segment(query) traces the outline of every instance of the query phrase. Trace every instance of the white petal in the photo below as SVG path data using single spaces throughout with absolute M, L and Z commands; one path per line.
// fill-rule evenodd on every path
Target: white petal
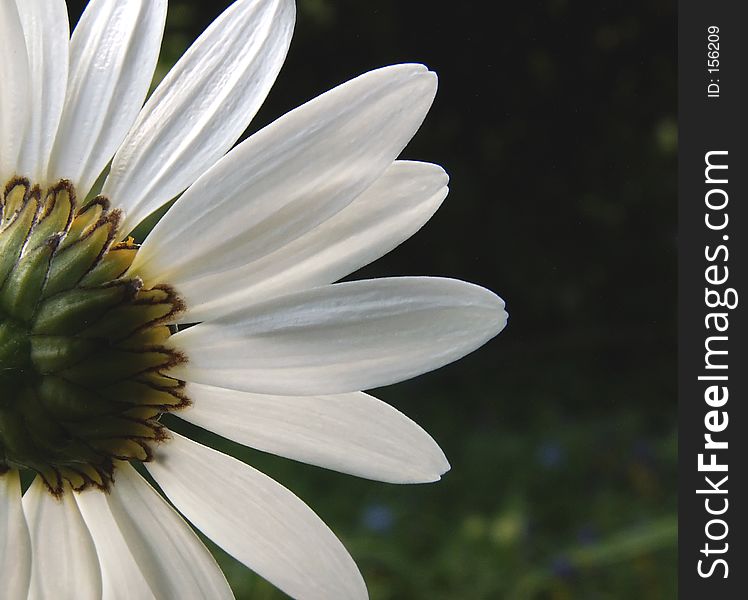
M 167 0 L 91 0 L 76 27 L 70 43 L 70 66 L 66 101 L 51 159 L 49 170 L 51 179 L 68 178 L 77 186 L 79 196 L 84 197 L 101 173 L 124 138 L 142 106 L 151 82 L 157 61 L 166 17 Z
M 183 194 L 147 238 L 133 272 L 149 262 L 148 271 L 168 276 L 189 269 L 193 278 L 245 265 L 247 256 L 254 258 L 277 250 L 285 241 L 305 233 L 338 212 L 374 182 L 391 164 L 419 127 L 433 99 L 436 88 L 436 76 L 421 65 L 399 65 L 370 72 L 344 84 L 285 115 L 235 148 Z M 178 239 L 192 240 L 192 244 L 175 244 Z
M 173 68 L 150 98 L 113 162 L 104 192 L 127 212 L 123 233 L 185 189 L 231 148 L 253 118 L 272 86 L 284 60 L 289 46 L 295 18 L 294 3 L 290 0 L 240 0 L 229 7 L 200 37 Z
M 412 235 L 429 220 L 446 196 L 448 177 L 440 167 L 425 163 L 397 161 L 373 184 L 350 204 L 312 230 L 299 235 L 299 228 L 290 223 L 282 223 L 274 230 L 281 248 L 267 255 L 262 248 L 255 248 L 259 255 L 247 254 L 245 265 L 196 278 L 188 265 L 170 274 L 169 280 L 185 300 L 189 310 L 182 316 L 184 321 L 204 321 L 270 297 L 334 282 L 387 253 Z M 173 241 L 188 253 L 189 247 L 199 243 L 214 244 L 216 240 L 209 223 L 205 223 L 204 233 L 196 239 L 180 238 Z M 160 280 L 161 274 L 152 275 L 147 271 L 139 274 L 155 282 Z M 302 222 L 304 215 L 284 215 Z M 307 213 L 306 218 L 316 218 L 316 209 Z
M 107 498 L 110 510 L 136 562 L 156 598 L 162 599 L 203 598 L 212 600 L 233 599 L 233 595 L 223 575 L 211 554 L 188 525 L 174 510 L 127 462 L 117 466 L 115 482 Z
M 22 507 L 20 482 L 18 471 L 12 470 L 4 475 L 0 475 L 0 580 L 2 584 L 3 597 L 9 600 L 26 600 L 32 563 L 31 548 L 28 529 Z
M 365 585 L 355 564 L 341 543 L 315 513 L 291 492 L 270 478 L 238 460 L 173 433 L 174 439 L 158 448 L 155 460 L 146 466 L 159 485 L 174 504 L 198 529 L 233 556 L 289 595 L 300 600 L 340 598 L 367 598 Z
M 327 286 L 285 296 L 255 305 L 217 320 L 196 325 L 172 336 L 169 340 L 189 358 L 187 363 L 174 369 L 174 376 L 187 381 L 259 393 L 286 395 L 337 394 L 388 385 L 440 367 L 458 359 L 479 347 L 502 330 L 507 320 L 503 300 L 484 288 L 456 280 L 414 277 L 358 281 Z
M 30 107 L 29 68 L 24 35 L 15 0 L 0 0 L 0 74 L 0 181 L 4 182 L 17 173 L 17 163 L 22 142 L 27 131 Z
M 95 489 L 76 495 L 76 500 L 93 539 L 98 555 L 102 573 L 103 600 L 157 600 L 139 568 L 109 508 L 106 495 Z
M 28 57 L 30 94 L 30 118 L 27 133 L 23 140 L 18 165 L 18 172 L 42 184 L 46 183 L 47 167 L 51 151 L 64 105 L 67 86 L 69 50 L 69 29 L 67 9 L 65 0 L 16 0 L 24 32 Z
M 29 597 L 45 600 L 59 598 L 60 594 L 75 590 L 75 600 L 100 599 L 102 594 L 101 571 L 93 541 L 71 492 L 67 489 L 61 499 L 54 498 L 48 491 L 38 476 L 24 496 L 23 505 L 30 531 L 33 559 Z
M 449 464 L 436 442 L 418 425 L 388 404 L 361 392 L 340 395 L 299 397 L 261 395 L 189 383 L 185 392 L 194 404 L 189 409 L 179 413 L 179 417 L 244 445 L 311 464 L 366 478 L 393 483 L 420 483 L 436 481 L 449 469 Z

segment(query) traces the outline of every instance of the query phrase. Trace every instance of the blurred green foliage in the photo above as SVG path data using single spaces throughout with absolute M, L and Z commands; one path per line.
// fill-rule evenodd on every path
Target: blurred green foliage
M 495 15 L 487 2 L 298 0 L 298 23 L 287 63 L 250 133 L 304 101 L 370 68 L 403 61 L 423 61 L 440 74 L 440 92 L 428 119 L 404 156 L 443 164 L 452 177 L 450 198 L 423 231 L 390 255 L 355 276 L 429 274 L 459 277 L 486 285 L 506 298 L 512 321 L 506 331 L 479 352 L 436 373 L 378 393 L 421 424 L 441 443 L 454 468 L 438 485 L 400 487 L 359 480 L 245 449 L 200 431 L 192 434 L 266 471 L 306 500 L 344 541 L 362 569 L 374 599 L 659 599 L 675 597 L 676 545 L 675 311 L 676 163 L 675 3 L 667 0 L 634 0 L 625 3 L 554 0 L 499 4 Z M 161 77 L 189 44 L 229 2 L 171 0 L 166 38 L 157 77 Z M 239 598 L 279 598 L 283 595 L 213 547 Z M 70 2 L 73 23 L 81 8 Z

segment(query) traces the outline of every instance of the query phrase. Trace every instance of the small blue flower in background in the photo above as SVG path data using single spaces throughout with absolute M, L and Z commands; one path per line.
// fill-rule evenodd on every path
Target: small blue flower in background
M 382 534 L 387 533 L 391 530 L 394 524 L 394 516 L 392 510 L 386 505 L 373 504 L 366 507 L 362 516 L 362 522 L 365 528 L 373 532 Z
M 656 458 L 655 451 L 648 439 L 639 438 L 632 444 L 631 453 L 633 460 L 646 466 L 654 466 Z
M 565 579 L 569 579 L 575 575 L 576 569 L 569 559 L 564 556 L 558 556 L 552 560 L 550 566 L 550 570 L 554 576 Z
M 536 459 L 540 465 L 546 468 L 553 468 L 557 467 L 563 463 L 565 459 L 565 451 L 563 447 L 556 442 L 544 442 L 537 448 Z

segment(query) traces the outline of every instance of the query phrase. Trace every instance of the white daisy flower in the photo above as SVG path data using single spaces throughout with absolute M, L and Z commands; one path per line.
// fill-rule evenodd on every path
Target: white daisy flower
M 357 567 L 339 540 L 304 503 L 284 487 L 244 463 L 165 429 L 159 418 L 166 412 L 250 447 L 354 475 L 398 484 L 436 481 L 450 467 L 434 439 L 398 411 L 361 391 L 402 381 L 459 359 L 497 334 L 507 322 L 502 300 L 483 288 L 456 280 L 413 277 L 333 283 L 398 246 L 428 220 L 447 194 L 447 176 L 438 165 L 395 160 L 423 121 L 436 92 L 436 76 L 421 65 L 397 65 L 366 73 L 299 107 L 231 149 L 268 93 L 288 50 L 295 17 L 293 0 L 237 0 L 194 43 L 143 106 L 156 65 L 166 17 L 166 0 L 91 0 L 70 40 L 65 0 L 0 0 L 0 180 L 4 182 L 0 218 L 0 571 L 4 598 L 227 599 L 233 595 L 217 564 L 182 516 L 226 551 L 291 596 L 299 598 L 366 598 L 367 591 Z M 127 235 L 138 223 L 176 196 L 180 197 L 140 247 Z M 140 475 L 132 463 L 143 464 L 171 504 Z M 23 498 L 19 472 L 35 474 Z M 90 192 L 110 164 L 99 196 Z

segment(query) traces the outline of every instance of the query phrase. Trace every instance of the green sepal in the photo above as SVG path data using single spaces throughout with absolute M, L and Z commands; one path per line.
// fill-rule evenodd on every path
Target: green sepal
M 63 426 L 51 419 L 31 388 L 25 387 L 18 391 L 22 396 L 19 409 L 15 411 L 0 409 L 0 427 L 7 457 L 14 462 L 33 468 L 38 468 L 49 464 L 51 458 L 56 462 L 98 462 L 102 458 L 100 454 L 77 439 Z M 31 422 L 34 427 L 27 427 Z
M 146 461 L 152 459 L 152 453 L 146 444 L 141 441 L 123 438 L 116 438 L 112 439 L 93 439 L 89 442 L 92 447 L 116 459 L 126 461 L 134 459 L 141 461 Z
M 15 216 L 0 232 L 0 286 L 18 261 L 22 249 L 28 237 L 36 215 L 38 204 L 35 198 L 30 198 L 25 202 L 20 210 Z
M 113 240 L 120 217 L 118 211 L 105 216 L 89 231 L 84 236 L 68 246 L 63 245 L 61 249 L 55 256 L 51 264 L 48 277 L 44 291 L 44 297 L 49 297 L 55 294 L 75 287 L 85 275 L 95 267 L 106 251 Z
M 39 200 L 40 194 L 37 187 L 33 191 L 29 180 L 22 178 L 15 178 L 6 185 L 0 205 L 0 217 L 0 227 L 4 227 L 13 219 L 15 214 L 21 210 L 23 206 L 33 199 Z
M 171 391 L 176 391 L 180 390 L 184 387 L 184 383 L 174 378 L 156 371 L 152 371 L 141 375 L 138 379 L 139 382 L 145 383 L 155 388 Z
M 33 334 L 60 335 L 73 335 L 90 326 L 98 320 L 106 313 L 115 307 L 134 298 L 142 286 L 142 282 L 138 279 L 119 281 L 112 285 L 103 286 L 97 289 L 82 289 L 78 288 L 58 294 L 51 298 L 44 300 L 39 307 L 32 329 Z
M 67 480 L 70 485 L 74 490 L 79 492 L 84 490 L 88 484 L 88 480 L 80 473 L 72 467 L 62 467 L 57 469 L 61 477 Z
M 29 366 L 29 356 L 30 344 L 28 332 L 24 326 L 16 322 L 10 320 L 0 321 L 0 365 L 2 365 L 2 370 L 0 370 L 0 381 L 13 375 L 16 370 L 24 369 Z
M 68 234 L 61 247 L 64 249 L 73 244 L 82 237 L 88 235 L 90 229 L 97 225 L 105 214 L 109 207 L 108 201 L 99 198 L 98 200 L 87 205 L 78 211 L 68 230 Z
M 124 243 L 111 248 L 96 267 L 82 278 L 80 285 L 86 287 L 93 287 L 122 277 L 128 270 L 133 262 L 138 250 L 137 246 Z
M 80 363 L 92 355 L 106 353 L 107 349 L 101 347 L 101 344 L 94 340 L 88 340 L 64 336 L 35 335 L 31 337 L 31 359 L 37 371 L 42 374 L 55 373 Z
M 40 298 L 42 289 L 52 257 L 60 242 L 61 234 L 57 234 L 52 236 L 39 246 L 31 250 L 23 255 L 12 270 L 0 291 L 0 311 L 18 319 L 25 321 L 30 320 L 33 316 Z
M 87 440 L 121 438 L 138 438 L 152 440 L 158 439 L 162 436 L 159 432 L 161 427 L 118 416 L 103 416 L 94 420 L 84 421 L 71 426 L 76 435 Z
M 46 464 L 46 457 L 43 451 L 36 446 L 26 426 L 24 416 L 12 408 L 4 406 L 0 402 L 0 436 L 2 440 L 6 463 L 12 466 L 24 468 L 40 468 Z
M 137 349 L 147 347 L 161 346 L 165 343 L 171 335 L 171 331 L 167 325 L 150 327 L 139 330 L 128 337 L 118 342 L 118 346 L 124 349 Z
M 139 422 L 152 421 L 157 421 L 163 411 L 160 407 L 137 406 L 122 413 L 122 416 Z
M 124 351 L 116 349 L 112 349 L 106 353 L 97 353 L 91 356 L 84 362 L 76 365 L 59 374 L 67 379 L 86 386 L 99 386 L 129 378 L 151 369 L 167 368 L 174 364 L 174 356 L 164 351 Z
M 48 375 L 43 378 L 41 384 L 37 389 L 37 393 L 41 402 L 47 411 L 58 420 L 65 421 L 78 421 L 100 416 L 118 414 L 126 411 L 131 408 L 127 403 L 113 402 L 109 399 L 102 396 L 93 391 L 74 385 L 59 377 Z
M 39 216 L 29 239 L 29 244 L 36 245 L 45 239 L 53 235 L 67 232 L 72 220 L 75 208 L 75 196 L 69 183 L 62 182 L 50 190 L 41 206 Z
M 148 325 L 154 325 L 174 312 L 174 303 L 158 301 L 167 294 L 159 290 L 144 290 L 139 293 L 137 299 L 130 304 L 124 304 L 115 308 L 108 314 L 106 319 L 101 320 L 81 331 L 80 335 L 87 337 L 101 337 L 118 340 L 126 338 L 139 329 Z
M 106 465 L 99 465 L 99 469 L 103 467 L 104 474 L 91 465 L 79 463 L 76 463 L 74 467 L 63 467 L 59 468 L 61 475 L 68 480 L 76 491 L 83 491 L 89 482 L 101 489 L 106 489 L 104 476 L 110 474 L 111 468 L 110 461 L 105 461 Z M 74 484 L 74 478 L 78 480 Z M 80 479 L 84 480 L 81 485 Z
M 186 399 L 181 393 L 181 385 L 175 386 L 171 389 L 159 389 L 144 381 L 129 380 L 102 389 L 101 393 L 113 401 L 135 405 L 164 408 L 165 410 L 186 404 Z
M 65 451 L 74 441 L 71 435 L 57 422 L 51 419 L 49 415 L 40 404 L 33 389 L 27 385 L 22 391 L 23 397 L 19 405 L 19 410 L 23 415 L 26 423 L 33 423 L 33 427 L 28 428 L 28 434 L 36 447 L 44 450 L 45 455 L 51 452 L 56 458 L 64 455 Z

